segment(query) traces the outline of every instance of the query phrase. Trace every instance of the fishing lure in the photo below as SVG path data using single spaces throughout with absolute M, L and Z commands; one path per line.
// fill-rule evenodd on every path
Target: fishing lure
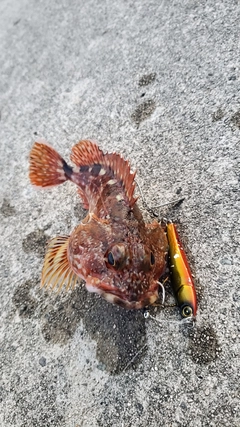
M 187 317 L 195 316 L 197 309 L 197 301 L 195 288 L 192 277 L 189 265 L 178 234 L 176 227 L 173 223 L 168 223 L 166 227 L 167 227 L 167 236 L 169 244 L 170 272 L 172 279 L 172 284 L 176 299 L 181 312 L 182 317 L 186 318 Z

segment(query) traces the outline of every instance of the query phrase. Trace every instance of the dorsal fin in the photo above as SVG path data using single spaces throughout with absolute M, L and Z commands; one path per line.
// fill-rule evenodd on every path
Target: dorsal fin
M 52 291 L 56 286 L 59 292 L 62 287 L 65 282 L 67 291 L 70 287 L 74 287 L 78 278 L 71 268 L 68 259 L 67 252 L 69 240 L 69 236 L 59 236 L 50 240 L 48 244 L 43 267 L 42 274 L 41 287 L 46 286 L 51 288 Z
M 78 166 L 89 165 L 97 163 L 101 163 L 104 156 L 103 152 L 99 148 L 97 144 L 89 140 L 80 140 L 72 149 L 71 155 L 70 157 L 72 162 Z
M 135 186 L 134 180 L 136 173 L 132 173 L 130 170 L 130 166 L 128 161 L 122 158 L 119 154 L 113 153 L 108 153 L 104 154 L 97 144 L 89 140 L 82 140 L 72 148 L 71 160 L 78 166 L 88 166 L 96 164 L 100 164 L 104 168 L 111 171 L 114 177 L 123 184 L 125 190 L 131 207 L 135 203 L 137 199 L 133 197 Z
M 133 197 L 134 192 L 135 188 L 135 184 L 134 180 L 136 175 L 136 170 L 133 174 L 131 171 L 129 162 L 121 157 L 121 155 L 114 153 L 106 153 L 108 154 L 104 155 L 103 165 L 108 167 L 114 172 L 114 176 L 123 183 L 129 202 L 131 206 L 135 203 L 137 199 Z

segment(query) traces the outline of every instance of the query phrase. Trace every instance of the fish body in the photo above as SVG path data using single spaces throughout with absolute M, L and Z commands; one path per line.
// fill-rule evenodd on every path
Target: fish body
M 30 170 L 29 175 L 31 183 L 42 188 L 57 185 L 69 180 L 76 184 L 84 207 L 88 210 L 88 214 L 74 230 L 70 236 L 61 236 L 53 238 L 48 244 L 42 274 L 42 286 L 56 287 L 60 288 L 65 284 L 67 288 L 74 286 L 78 278 L 84 279 L 88 291 L 99 293 L 110 302 L 129 309 L 138 309 L 155 302 L 158 297 L 158 280 L 165 272 L 168 247 L 166 235 L 161 225 L 156 221 L 146 225 L 134 197 L 135 183 L 135 174 L 130 171 L 129 163 L 116 153 L 104 154 L 97 144 L 90 141 L 81 141 L 72 148 L 71 160 L 75 166 L 69 166 L 61 156 L 50 146 L 44 142 L 37 142 L 33 145 L 30 155 Z
M 172 279 L 171 281 L 178 305 L 180 309 L 182 317 L 190 317 L 196 315 L 197 307 L 197 301 L 196 292 L 190 269 L 187 259 L 186 255 L 182 246 L 175 224 L 169 222 L 166 227 L 167 227 L 167 235 L 169 246 L 170 270 L 171 275 Z

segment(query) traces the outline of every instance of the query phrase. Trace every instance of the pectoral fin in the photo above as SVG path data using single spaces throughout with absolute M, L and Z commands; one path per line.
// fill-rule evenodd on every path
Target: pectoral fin
M 70 287 L 74 287 L 78 278 L 78 277 L 73 271 L 69 263 L 67 252 L 69 240 L 69 236 L 59 236 L 50 240 L 47 247 L 47 251 L 45 257 L 44 264 L 42 272 L 41 287 L 46 286 L 52 290 L 57 287 L 59 292 L 65 283 L 67 291 Z

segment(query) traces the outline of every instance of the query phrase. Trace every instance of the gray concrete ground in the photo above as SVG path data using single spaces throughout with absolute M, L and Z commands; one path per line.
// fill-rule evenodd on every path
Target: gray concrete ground
M 239 317 L 239 170 L 240 104 L 239 35 L 240 1 L 170 1 L 144 0 L 130 1 L 64 0 L 58 1 L 0 0 L 0 94 L 1 188 L 0 192 L 1 246 L 1 426 L 57 427 L 134 426 L 225 426 L 239 426 L 239 344 L 238 339 Z M 148 204 L 153 206 L 185 196 L 184 202 L 179 207 L 162 209 L 159 214 L 177 222 L 195 277 L 199 306 L 195 325 L 187 325 L 181 321 L 177 308 L 154 309 L 146 320 L 142 311 L 131 312 L 113 306 L 80 287 L 68 294 L 52 295 L 38 288 L 46 241 L 52 236 L 69 233 L 84 214 L 74 186 L 69 183 L 47 191 L 38 191 L 30 186 L 28 178 L 28 155 L 35 138 L 43 136 L 68 160 L 72 145 L 82 138 L 96 139 L 104 150 L 121 152 L 138 171 L 138 180 Z M 173 301 L 171 290 L 167 287 L 167 304 Z

